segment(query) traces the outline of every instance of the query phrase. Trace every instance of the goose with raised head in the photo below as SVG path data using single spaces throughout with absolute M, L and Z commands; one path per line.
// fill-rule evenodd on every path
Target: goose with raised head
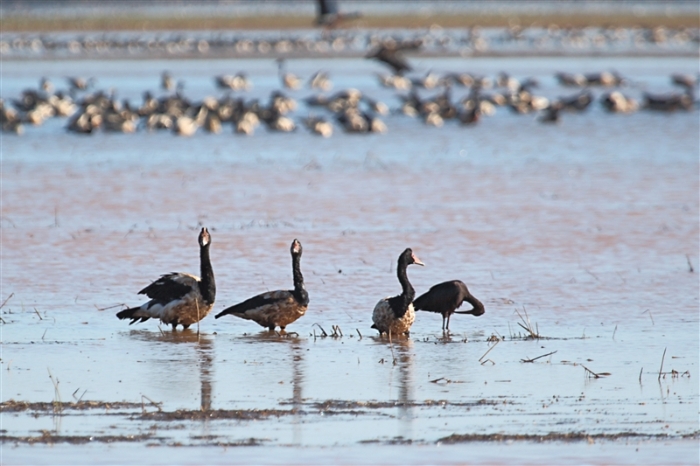
M 373 322 L 372 328 L 377 329 L 381 335 L 385 333 L 390 336 L 408 335 L 411 327 L 415 319 L 414 307 L 412 303 L 415 296 L 415 291 L 408 279 L 406 271 L 408 265 L 415 264 L 423 266 L 424 265 L 414 254 L 410 248 L 406 248 L 398 258 L 397 271 L 397 276 L 402 288 L 402 293 L 399 295 L 382 299 L 376 305 L 374 309 L 372 318 Z
M 485 310 L 484 305 L 470 293 L 466 285 L 461 280 L 451 280 L 435 285 L 427 292 L 415 299 L 413 304 L 415 311 L 426 311 L 440 313 L 443 319 L 442 326 L 442 331 L 449 331 L 450 316 L 455 313 L 460 314 L 470 314 L 476 316 L 480 316 L 484 314 Z M 456 311 L 465 301 L 470 303 L 474 309 L 466 311 Z
M 266 292 L 248 299 L 240 303 L 227 308 L 215 316 L 216 319 L 228 314 L 248 320 L 252 320 L 273 332 L 277 326 L 283 332 L 287 325 L 294 322 L 305 314 L 309 303 L 309 297 L 304 285 L 300 264 L 302 253 L 302 244 L 296 239 L 291 244 L 290 251 L 292 258 L 292 264 L 294 288 L 290 290 L 281 290 Z
M 138 293 L 148 296 L 149 301 L 140 306 L 124 310 L 116 314 L 119 319 L 131 319 L 130 324 L 147 321 L 151 318 L 156 318 L 165 324 L 171 325 L 174 331 L 179 324 L 186 330 L 190 325 L 198 322 L 208 315 L 214 305 L 216 290 L 214 275 L 209 253 L 211 238 L 207 228 L 202 228 L 198 238 L 200 249 L 200 268 L 201 278 L 187 273 L 171 273 L 163 275 L 158 279 L 143 289 Z

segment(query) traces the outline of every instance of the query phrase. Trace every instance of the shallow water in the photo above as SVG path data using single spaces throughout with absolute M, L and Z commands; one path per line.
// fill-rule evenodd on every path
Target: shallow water
M 388 115 L 386 135 L 335 135 L 326 141 L 304 132 L 273 135 L 262 130 L 248 138 L 225 133 L 181 138 L 168 133 L 98 134 L 86 137 L 65 133 L 60 119 L 27 131 L 23 137 L 2 135 L 2 301 L 2 401 L 126 401 L 145 404 L 123 409 L 65 410 L 60 417 L 28 410 L 2 413 L 3 461 L 10 463 L 97 462 L 181 462 L 350 463 L 582 463 L 692 463 L 698 461 L 698 189 L 699 113 L 608 115 L 597 105 L 552 127 L 502 110 L 471 128 L 430 128 L 406 116 Z M 286 329 L 298 335 L 272 336 L 250 321 L 208 316 L 197 329 L 174 333 L 152 321 L 130 327 L 113 316 L 123 306 L 142 302 L 136 292 L 166 271 L 198 272 L 196 236 L 201 224 L 212 232 L 211 254 L 218 288 L 215 312 L 260 292 L 292 286 L 288 244 L 296 237 L 305 245 L 302 266 L 311 301 L 307 315 Z M 115 87 L 120 96 L 137 101 L 145 88 L 155 89 L 164 68 L 186 82 L 186 93 L 196 99 L 214 93 L 212 75 L 248 69 L 255 86 L 250 95 L 265 99 L 278 82 L 272 60 L 186 61 L 3 62 L 2 98 L 13 98 L 44 74 L 56 80 L 72 73 L 96 77 L 101 88 Z M 371 333 L 371 309 L 380 298 L 401 292 L 394 273 L 397 255 L 410 246 L 427 266 L 409 268 L 409 276 L 418 294 L 447 279 L 462 279 L 487 308 L 483 317 L 453 316 L 451 339 L 442 338 L 440 315 L 419 314 L 409 340 L 385 342 Z M 553 72 L 615 69 L 638 82 L 628 93 L 669 90 L 669 74 L 697 70 L 696 59 L 590 59 L 424 59 L 419 66 L 443 71 L 464 68 L 493 77 L 504 69 L 518 77 L 535 76 L 541 80 L 540 93 L 552 97 L 574 93 L 555 84 Z M 397 108 L 394 93 L 379 87 L 372 73 L 380 68 L 364 60 L 293 60 L 287 67 L 306 77 L 321 67 L 329 69 L 337 89 L 353 86 Z M 258 419 L 162 419 L 150 399 L 164 411 L 281 410 L 281 414 Z M 100 445 L 28 444 L 18 437 L 42 438 L 42 433 L 95 439 Z M 536 443 L 518 436 L 583 433 L 589 441 Z M 545 339 L 524 340 L 524 311 Z M 444 445 L 452 434 L 463 435 L 468 444 Z M 479 442 L 481 435 L 504 434 L 505 441 Z M 337 324 L 343 337 L 321 337 Z M 505 337 L 486 356 L 492 335 Z M 611 375 L 592 379 L 583 367 Z M 265 448 L 232 448 L 250 441 Z M 145 440 L 128 442 L 127 435 L 143 435 Z M 119 443 L 107 444 L 107 436 L 121 436 Z M 521 361 L 554 352 L 529 364 Z

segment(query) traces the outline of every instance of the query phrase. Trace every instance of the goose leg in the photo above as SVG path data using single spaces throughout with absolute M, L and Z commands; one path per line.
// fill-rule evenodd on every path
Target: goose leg
M 449 325 L 451 314 L 452 313 L 448 313 L 447 316 L 447 323 L 446 328 L 449 334 Z
M 188 329 L 190 325 L 184 325 L 183 323 L 183 330 L 184 330 Z

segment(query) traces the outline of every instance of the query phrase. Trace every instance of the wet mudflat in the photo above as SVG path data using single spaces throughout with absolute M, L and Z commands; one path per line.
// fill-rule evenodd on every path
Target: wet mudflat
M 698 460 L 698 113 L 609 115 L 598 106 L 550 126 L 501 110 L 475 127 L 430 128 L 398 114 L 386 119 L 390 131 L 383 135 L 336 135 L 324 140 L 302 131 L 291 134 L 258 133 L 248 138 L 227 133 L 180 138 L 168 133 L 104 134 L 82 137 L 64 132 L 59 120 L 2 140 L 2 365 L 2 457 L 8 463 L 216 462 L 221 463 L 426 463 L 692 463 Z M 196 329 L 174 332 L 151 321 L 130 327 L 113 315 L 125 306 L 143 302 L 135 293 L 164 272 L 198 272 L 197 233 L 202 224 L 212 233 L 211 255 L 219 292 L 213 313 L 262 291 L 292 287 L 289 243 L 296 237 L 304 244 L 302 267 L 311 302 L 307 315 L 288 327 L 288 335 L 271 334 L 249 321 L 209 316 Z M 427 266 L 409 268 L 408 275 L 418 294 L 447 279 L 462 279 L 487 308 L 483 317 L 453 316 L 450 337 L 442 335 L 440 315 L 419 314 L 409 339 L 381 340 L 371 331 L 371 311 L 378 299 L 401 292 L 395 274 L 397 255 L 410 246 Z M 148 86 L 155 87 L 164 63 L 145 62 L 133 73 L 130 62 L 47 63 L 43 72 L 61 76 L 76 65 L 133 100 Z M 470 62 L 479 71 L 493 76 L 504 67 L 521 76 L 540 76 L 545 94 L 559 94 L 551 75 L 562 68 L 609 69 L 606 59 L 483 60 Z M 671 73 L 693 71 L 696 60 L 619 60 L 618 70 L 660 90 Z M 378 88 L 369 63 L 339 59 L 331 64 L 339 88 L 351 84 L 397 107 L 388 91 Z M 231 62 L 182 61 L 175 66 L 195 96 L 211 92 L 211 78 Z M 18 94 L 26 77 L 38 77 L 37 62 L 4 63 L 3 97 Z M 274 63 L 251 60 L 234 64 L 258 70 L 260 97 L 277 84 Z M 464 63 L 436 58 L 421 65 L 449 69 Z M 319 62 L 300 60 L 299 73 L 319 69 Z M 519 324 L 533 328 L 542 338 L 532 338 Z

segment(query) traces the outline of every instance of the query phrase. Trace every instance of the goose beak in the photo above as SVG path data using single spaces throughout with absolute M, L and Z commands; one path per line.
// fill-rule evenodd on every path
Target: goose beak
M 424 266 L 424 263 L 414 255 L 412 255 L 413 263 L 422 266 Z

